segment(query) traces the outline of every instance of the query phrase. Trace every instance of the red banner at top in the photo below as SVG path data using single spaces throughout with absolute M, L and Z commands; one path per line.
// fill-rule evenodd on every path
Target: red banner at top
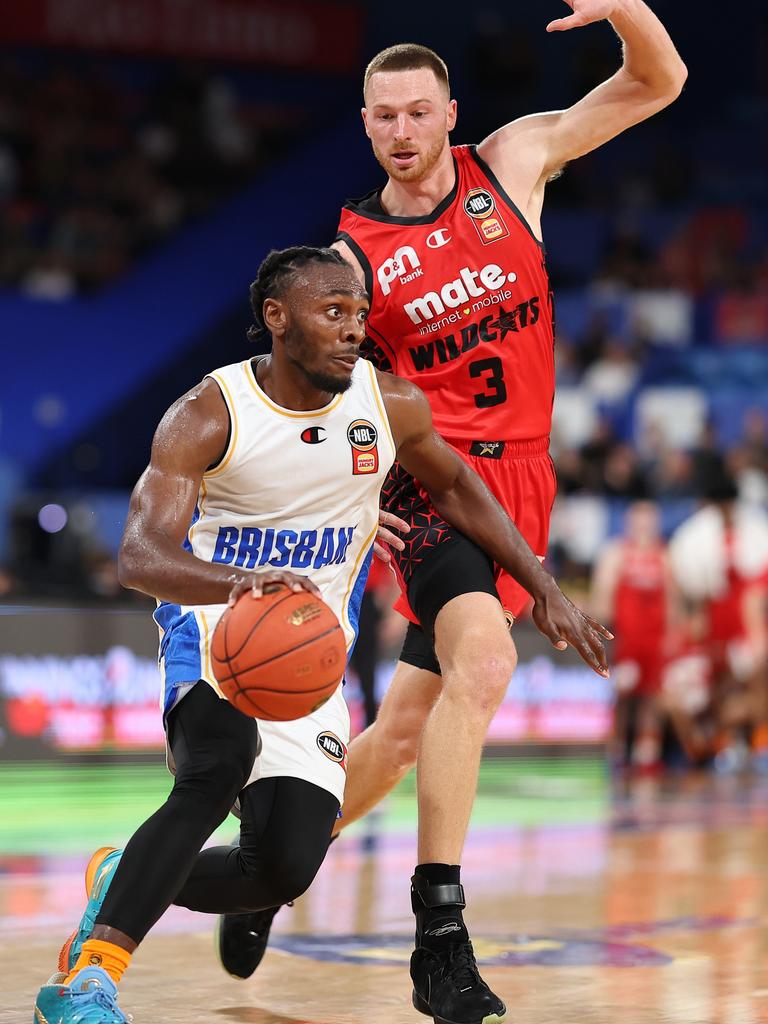
M 313 3 L 296 0 L 274 3 L 257 0 L 27 0 L 9 5 L 15 10 L 0 17 L 0 42 L 66 47 L 140 55 L 239 61 L 327 71 L 350 72 L 359 71 L 363 19 L 360 9 L 332 3 Z

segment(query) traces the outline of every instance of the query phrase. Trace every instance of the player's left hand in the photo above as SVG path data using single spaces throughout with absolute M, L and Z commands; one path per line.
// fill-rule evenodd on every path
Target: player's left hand
M 614 635 L 604 626 L 584 613 L 572 603 L 552 581 L 552 586 L 536 598 L 533 608 L 532 617 L 538 629 L 549 638 L 553 646 L 559 650 L 565 650 L 569 644 L 575 648 L 586 664 L 597 673 L 607 678 L 609 674 L 606 653 L 601 638 L 612 640 Z
M 547 25 L 546 32 L 563 31 L 584 26 L 611 17 L 620 5 L 619 0 L 564 0 L 573 11 L 572 15 L 552 21 Z
M 403 541 L 397 534 L 393 533 L 392 528 L 404 533 L 411 531 L 408 523 L 393 514 L 379 509 L 379 527 L 374 545 L 374 553 L 385 565 L 391 562 L 392 556 L 384 545 L 389 545 L 397 550 L 403 550 L 405 546 Z

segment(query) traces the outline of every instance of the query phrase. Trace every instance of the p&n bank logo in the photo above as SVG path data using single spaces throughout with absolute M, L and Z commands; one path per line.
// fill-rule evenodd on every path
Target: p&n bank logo
M 383 294 L 387 296 L 391 291 L 391 285 L 398 279 L 402 285 L 424 275 L 418 255 L 413 247 L 405 245 L 398 248 L 394 254 L 377 268 L 377 278 Z

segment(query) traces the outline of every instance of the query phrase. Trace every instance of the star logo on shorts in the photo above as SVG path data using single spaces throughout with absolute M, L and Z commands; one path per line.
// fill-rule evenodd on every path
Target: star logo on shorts
M 500 442 L 481 442 L 481 450 L 479 454 L 482 456 L 487 455 L 493 455 L 496 451 L 500 444 Z

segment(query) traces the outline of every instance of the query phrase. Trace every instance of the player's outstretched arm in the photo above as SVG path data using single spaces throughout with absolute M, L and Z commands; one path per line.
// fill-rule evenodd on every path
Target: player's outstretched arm
M 687 69 L 662 23 L 642 0 L 565 0 L 572 9 L 571 15 L 550 23 L 546 31 L 555 32 L 584 26 L 607 18 L 623 42 L 623 63 L 615 74 L 568 109 L 523 117 L 500 128 L 480 144 L 477 152 L 491 167 L 503 184 L 519 195 L 525 188 L 524 176 L 531 189 L 556 173 L 568 162 L 593 150 L 625 130 L 658 112 L 677 98 L 687 77 Z
M 407 471 L 421 482 L 442 517 L 473 540 L 516 579 L 534 598 L 533 618 L 538 628 L 560 650 L 572 643 L 587 664 L 601 675 L 608 675 L 606 656 L 600 636 L 611 639 L 609 631 L 576 608 L 560 590 L 551 575 L 546 572 L 507 514 L 479 477 L 433 429 L 430 405 L 418 386 L 399 378 L 379 373 L 378 377 L 397 448 L 398 459 Z
M 204 472 L 219 461 L 226 448 L 229 422 L 227 409 L 217 385 L 209 378 L 191 390 L 168 410 L 158 426 L 153 442 L 150 463 L 134 489 L 118 557 L 119 580 L 124 587 L 141 591 L 155 598 L 185 605 L 225 603 L 231 595 L 250 589 L 258 598 L 265 583 L 277 582 L 319 593 L 312 582 L 295 574 L 278 571 L 253 573 L 203 561 L 182 547 L 190 526 Z

